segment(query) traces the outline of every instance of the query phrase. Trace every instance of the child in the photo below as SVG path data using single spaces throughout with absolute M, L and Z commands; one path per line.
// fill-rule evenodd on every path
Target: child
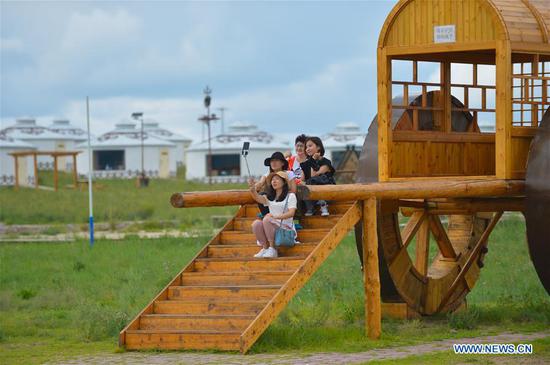
M 308 158 L 305 162 L 301 164 L 304 174 L 306 180 L 306 184 L 311 185 L 320 185 L 335 184 L 334 175 L 335 170 L 331 163 L 331 161 L 324 157 L 325 150 L 320 138 L 316 137 L 307 137 L 306 142 L 306 153 Z M 316 203 L 321 206 L 321 216 L 329 216 L 328 206 L 325 200 L 321 200 Z M 315 201 L 306 201 L 306 211 L 305 216 L 313 216 Z
M 280 227 L 294 231 L 294 238 L 296 234 L 293 221 L 296 210 L 297 202 L 296 195 L 290 191 L 288 174 L 284 171 L 280 171 L 275 173 L 271 173 L 267 178 L 268 189 L 266 195 L 259 195 L 252 180 L 249 184 L 250 190 L 254 199 L 260 204 L 268 207 L 269 211 L 262 220 L 253 221 L 252 228 L 257 240 L 262 245 L 262 249 L 253 257 L 262 258 L 276 258 L 278 254 L 275 248 L 275 230 Z

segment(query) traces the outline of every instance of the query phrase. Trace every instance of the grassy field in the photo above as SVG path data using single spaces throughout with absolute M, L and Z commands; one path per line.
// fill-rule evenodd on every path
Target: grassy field
M 169 200 L 172 193 L 177 192 L 215 189 L 220 190 L 244 188 L 244 185 L 230 184 L 218 184 L 211 186 L 204 184 L 188 182 L 181 179 L 161 179 L 151 180 L 148 188 L 138 189 L 135 184 L 136 180 L 98 180 L 99 188 L 94 191 L 94 217 L 96 222 L 116 223 L 122 221 L 146 220 L 154 227 L 154 222 L 165 221 L 178 221 L 177 228 L 183 229 L 190 228 L 208 228 L 212 225 L 210 219 L 204 219 L 212 215 L 230 215 L 235 211 L 236 207 L 196 208 L 183 210 L 173 208 L 170 204 Z M 86 224 L 88 220 L 88 190 L 81 191 L 70 188 L 63 188 L 58 192 L 25 188 L 15 191 L 10 187 L 0 187 L 0 222 L 7 224 L 44 224 L 75 223 Z M 41 184 L 48 186 L 53 186 L 52 172 L 40 171 Z M 70 183 L 70 176 L 62 172 L 60 187 Z
M 91 250 L 85 242 L 54 244 L 6 244 L 0 246 L 0 350 L 4 363 L 30 364 L 82 354 L 117 351 L 117 333 L 184 265 L 206 241 L 202 239 L 178 239 L 99 241 Z M 477 286 L 469 296 L 469 310 L 457 314 L 408 321 L 384 320 L 381 341 L 371 341 L 364 337 L 364 300 L 361 276 L 352 236 L 348 237 L 288 306 L 252 349 L 252 353 L 305 353 L 321 351 L 362 351 L 373 348 L 413 344 L 438 339 L 494 334 L 506 331 L 535 331 L 550 328 L 550 299 L 540 284 L 530 261 L 525 242 L 524 223 L 518 219 L 500 222 L 491 238 L 486 263 Z M 451 363 L 463 362 L 466 358 L 448 354 L 433 355 L 435 360 L 452 358 Z M 548 358 L 548 342 L 544 342 L 539 355 Z

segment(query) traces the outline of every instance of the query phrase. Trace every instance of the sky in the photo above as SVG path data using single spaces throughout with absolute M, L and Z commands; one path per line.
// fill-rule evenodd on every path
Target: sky
M 204 112 L 202 91 L 207 84 L 212 90 L 212 112 L 220 114 L 218 107 L 225 107 L 225 125 L 238 121 L 249 121 L 270 132 L 291 135 L 303 132 L 322 135 L 333 130 L 337 123 L 354 122 L 366 130 L 376 111 L 376 46 L 382 24 L 396 1 L 240 2 L 115 1 L 75 2 L 68 1 L 26 2 L 1 0 L 0 5 L 0 120 L 2 129 L 21 117 L 34 117 L 40 125 L 49 125 L 53 119 L 70 119 L 75 126 L 86 128 L 85 98 L 89 95 L 92 133 L 98 135 L 112 129 L 116 123 L 129 118 L 132 112 L 142 111 L 146 119 L 154 119 L 166 128 L 197 140 L 201 138 L 201 125 L 197 120 Z M 222 128 L 219 122 L 212 128 L 215 134 Z

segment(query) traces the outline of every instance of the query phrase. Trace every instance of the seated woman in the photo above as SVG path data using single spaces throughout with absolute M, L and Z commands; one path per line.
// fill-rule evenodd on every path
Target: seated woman
M 249 181 L 249 188 L 254 199 L 259 203 L 269 208 L 269 213 L 262 218 L 264 219 L 253 221 L 252 228 L 258 242 L 262 245 L 262 249 L 253 257 L 276 258 L 278 255 L 275 245 L 275 230 L 280 227 L 294 231 L 294 238 L 296 234 L 293 221 L 296 210 L 297 202 L 296 195 L 290 191 L 288 174 L 284 170 L 270 174 L 267 178 L 268 189 L 266 195 L 259 195 L 255 187 L 254 181 Z
M 307 137 L 306 142 L 306 153 L 308 158 L 305 162 L 301 164 L 303 170 L 307 185 L 322 185 L 335 184 L 334 174 L 335 170 L 330 160 L 324 157 L 325 150 L 322 141 L 319 137 Z M 322 216 L 328 216 L 329 214 L 327 202 L 323 200 L 320 200 L 316 202 L 320 207 Z M 305 201 L 306 209 L 305 216 L 311 216 L 314 212 L 315 201 Z
M 264 175 L 261 178 L 255 185 L 256 191 L 264 195 L 268 188 L 267 183 L 267 177 L 272 173 L 280 171 L 284 171 L 288 170 L 288 162 L 285 158 L 282 152 L 274 152 L 271 157 L 266 158 L 264 161 L 264 165 L 269 168 L 268 172 Z M 289 171 L 288 179 L 289 177 L 289 185 L 290 191 L 295 192 L 296 190 L 296 186 L 294 182 L 294 174 Z M 266 215 L 269 211 L 267 207 L 266 207 L 259 203 L 259 207 L 262 217 Z

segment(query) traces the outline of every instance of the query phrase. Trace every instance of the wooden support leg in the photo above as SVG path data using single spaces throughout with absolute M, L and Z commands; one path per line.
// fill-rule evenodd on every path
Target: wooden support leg
M 57 191 L 58 189 L 58 171 L 57 160 L 57 156 L 54 156 L 54 190 Z
M 366 312 L 367 334 L 370 339 L 379 339 L 381 332 L 381 307 L 378 250 L 377 221 L 377 202 L 376 198 L 370 198 L 363 202 L 363 246 L 364 268 L 365 297 L 366 303 Z
M 76 189 L 78 188 L 78 184 L 77 167 L 77 160 L 76 155 L 73 155 L 73 178 L 74 188 Z
M 35 154 L 33 154 L 33 158 L 34 172 L 35 188 L 37 189 L 39 185 L 38 176 L 38 170 L 37 159 L 37 155 Z
M 16 156 L 14 156 L 14 160 L 15 174 L 15 183 L 14 190 L 16 190 L 17 191 L 19 187 L 19 174 L 18 157 Z

